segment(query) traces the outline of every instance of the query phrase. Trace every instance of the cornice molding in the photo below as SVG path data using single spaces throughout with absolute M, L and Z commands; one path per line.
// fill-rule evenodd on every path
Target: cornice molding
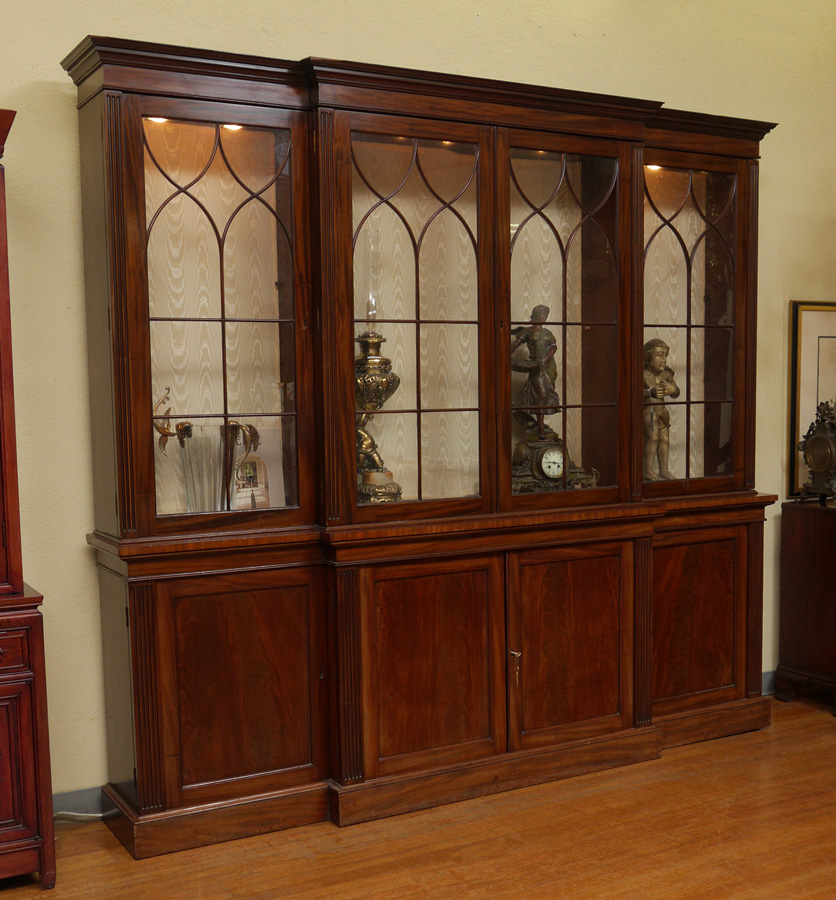
M 88 36 L 60 63 L 78 85 L 101 67 L 118 66 L 166 71 L 184 74 L 220 76 L 260 82 L 301 85 L 305 83 L 301 65 L 293 62 L 254 56 L 97 36 Z
M 357 92 L 382 92 L 394 95 L 466 101 L 486 105 L 485 122 L 490 122 L 489 107 L 552 112 L 635 123 L 647 129 L 699 133 L 758 142 L 776 125 L 772 123 L 663 108 L 663 102 L 412 69 L 310 57 L 297 62 L 246 55 L 89 35 L 61 63 L 78 86 L 100 69 L 103 87 L 108 88 L 108 72 L 117 69 L 150 70 L 185 76 L 200 76 L 289 86 L 307 93 L 308 108 L 320 106 L 355 108 Z M 124 80 L 119 81 L 118 89 L 124 89 Z

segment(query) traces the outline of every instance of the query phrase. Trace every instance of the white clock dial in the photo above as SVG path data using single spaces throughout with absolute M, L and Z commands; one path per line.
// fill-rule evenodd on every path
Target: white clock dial
M 562 450 L 558 448 L 551 448 L 544 452 L 541 459 L 541 468 L 546 477 L 553 479 L 557 479 L 561 477 L 563 473 L 564 462 Z

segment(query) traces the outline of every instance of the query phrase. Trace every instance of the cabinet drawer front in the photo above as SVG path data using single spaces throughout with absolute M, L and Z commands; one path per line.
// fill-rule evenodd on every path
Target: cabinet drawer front
M 28 632 L 23 629 L 0 631 L 0 676 L 13 672 L 29 670 L 29 655 Z

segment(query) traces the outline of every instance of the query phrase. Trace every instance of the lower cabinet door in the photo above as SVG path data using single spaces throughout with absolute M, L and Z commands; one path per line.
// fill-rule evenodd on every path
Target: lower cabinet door
M 370 566 L 360 571 L 360 626 L 364 700 L 363 739 L 365 776 L 369 778 L 458 763 L 506 751 L 505 715 L 504 594 L 502 558 L 493 555 L 436 561 Z
M 510 554 L 508 564 L 509 603 L 508 632 L 509 747 L 514 751 L 614 732 L 632 726 L 633 692 L 633 555 L 631 542 L 618 542 L 587 546 L 552 548 Z
M 653 717 L 744 698 L 746 694 L 746 587 L 747 530 L 744 526 L 664 533 L 654 539 L 652 566 L 652 711 Z
M 160 603 L 157 616 L 158 694 L 166 806 L 181 806 L 271 791 L 325 779 L 327 746 L 325 719 L 327 696 L 326 643 L 322 571 L 316 567 L 176 579 L 156 585 L 153 601 Z
M 37 815 L 35 773 L 35 755 L 31 692 L 31 683 L 0 683 L 0 851 L 3 844 L 33 837 L 37 834 Z

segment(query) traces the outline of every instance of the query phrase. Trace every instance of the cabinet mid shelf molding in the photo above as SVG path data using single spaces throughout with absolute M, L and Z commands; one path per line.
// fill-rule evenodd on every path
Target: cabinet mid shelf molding
M 327 818 L 342 824 L 656 756 L 666 746 L 764 726 L 770 707 L 760 695 L 762 526 L 766 504 L 753 485 L 758 144 L 771 124 L 668 110 L 655 102 L 322 59 L 293 62 L 94 37 L 63 60 L 79 91 L 91 375 L 95 388 L 96 524 L 109 678 L 112 827 L 137 857 Z

